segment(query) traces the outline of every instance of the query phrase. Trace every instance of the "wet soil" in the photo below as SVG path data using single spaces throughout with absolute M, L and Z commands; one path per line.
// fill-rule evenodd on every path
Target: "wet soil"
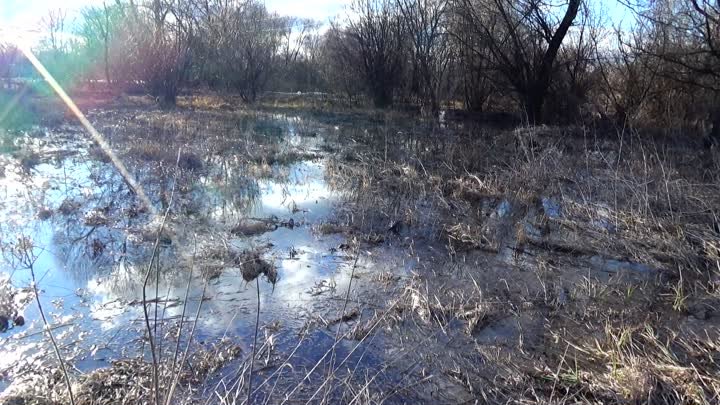
M 190 341 L 193 376 L 182 374 L 180 398 L 235 400 L 246 387 L 253 352 L 254 401 L 272 402 L 360 403 L 553 401 L 556 395 L 624 402 L 636 395 L 612 385 L 597 387 L 592 382 L 608 374 L 576 371 L 608 368 L 614 357 L 596 350 L 619 336 L 651 330 L 677 332 L 677 340 L 717 336 L 720 281 L 714 269 L 719 238 L 712 226 L 718 203 L 717 179 L 702 182 L 687 170 L 692 150 L 676 150 L 672 163 L 657 155 L 639 165 L 641 155 L 621 151 L 613 141 L 595 139 L 593 146 L 573 129 L 500 130 L 475 123 L 425 121 L 396 114 L 304 112 L 300 110 L 214 108 L 187 103 L 172 111 L 159 110 L 141 101 L 90 110 L 89 117 L 151 201 L 148 208 L 105 153 L 72 121 L 3 134 L 5 153 L 1 154 L 0 317 L 9 327 L 0 336 L 0 390 L 5 398 L 44 396 L 51 403 L 67 402 L 31 285 L 35 284 L 52 332 L 81 392 L 102 397 L 93 381 L 117 375 L 144 382 L 146 388 L 132 394 L 148 401 L 151 339 L 163 368 Z M 32 377 L 45 378 L 40 394 L 29 390 Z M 699 365 L 701 379 L 718 369 Z M 260 321 L 255 342 L 258 304 Z

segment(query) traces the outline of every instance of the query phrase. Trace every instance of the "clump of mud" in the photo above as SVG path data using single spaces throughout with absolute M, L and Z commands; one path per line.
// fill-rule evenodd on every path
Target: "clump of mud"
M 12 286 L 8 279 L 0 279 L 0 315 L 7 315 L 15 311 L 15 306 L 13 296 L 14 295 Z
M 262 258 L 258 252 L 246 252 L 241 255 L 239 259 L 240 267 L 243 278 L 247 283 L 258 278 L 259 276 L 264 275 L 271 284 L 275 285 L 278 279 L 278 275 L 277 270 L 274 265 Z
M 200 171 L 204 167 L 204 163 L 201 157 L 193 153 L 189 153 L 185 152 L 180 154 L 178 161 L 178 167 L 181 169 L 191 171 Z
M 145 243 L 153 243 L 158 241 L 163 245 L 171 245 L 176 236 L 171 224 L 161 224 L 157 221 L 153 221 L 149 223 L 135 228 L 128 229 L 129 236 L 128 240 L 138 244 Z
M 277 280 L 277 271 L 274 266 L 263 258 L 263 254 L 268 251 L 269 246 L 260 246 L 248 251 L 243 251 L 226 244 L 215 244 L 202 247 L 196 259 L 196 263 L 201 269 L 203 275 L 210 280 L 220 277 L 225 269 L 230 268 L 240 268 L 242 274 L 246 281 L 251 281 L 264 274 L 273 285 Z
M 63 215 L 70 215 L 76 211 L 80 208 L 82 204 L 78 201 L 76 201 L 70 198 L 65 198 L 60 205 L 57 210 L 57 211 Z
M 322 235 L 339 234 L 347 232 L 349 229 L 349 227 L 329 222 L 324 222 L 314 227 L 314 230 L 317 234 Z
M 109 224 L 109 219 L 105 210 L 99 209 L 95 209 L 90 211 L 85 214 L 84 220 L 84 224 L 88 226 L 103 226 Z
M 32 299 L 32 295 L 25 291 L 14 288 L 7 278 L 0 278 L 0 333 L 4 332 L 12 326 L 23 326 L 25 322 L 24 318 L 19 314 L 23 307 Z
M 19 161 L 20 165 L 24 172 L 29 173 L 33 168 L 41 163 L 40 156 L 38 153 L 30 151 L 21 151 L 16 154 L 16 156 Z
M 31 371 L 25 373 L 12 384 L 0 397 L 0 403 L 7 405 L 53 405 L 65 403 L 64 400 L 67 390 L 63 380 L 62 372 L 59 369 L 54 368 L 45 370 L 41 373 L 36 373 Z M 83 402 L 84 405 L 90 402 Z
M 278 224 L 272 223 L 274 222 L 269 220 L 247 219 L 243 219 L 236 225 L 231 229 L 231 233 L 236 235 L 247 236 L 252 236 L 262 234 L 276 229 Z
M 53 211 L 48 208 L 44 207 L 39 209 L 36 215 L 39 220 L 44 221 L 45 221 L 51 218 L 53 214 Z

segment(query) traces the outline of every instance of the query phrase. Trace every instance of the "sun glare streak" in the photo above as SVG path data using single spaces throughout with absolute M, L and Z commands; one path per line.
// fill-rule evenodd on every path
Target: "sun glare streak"
M 74 102 L 59 84 L 25 44 L 19 43 L 19 48 L 24 55 L 47 82 L 77 118 L 110 159 L 132 191 L 135 192 L 153 216 L 157 215 L 156 211 L 144 191 L 141 185 L 138 184 L 128 170 L 111 149 L 109 145 L 104 138 L 94 127 Z

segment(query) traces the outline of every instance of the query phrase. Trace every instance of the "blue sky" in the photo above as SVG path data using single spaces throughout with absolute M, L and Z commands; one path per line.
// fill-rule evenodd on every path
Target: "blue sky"
M 37 43 L 41 38 L 40 21 L 52 10 L 62 9 L 66 16 L 66 27 L 70 27 L 79 16 L 81 10 L 85 7 L 93 5 L 102 5 L 104 1 L 111 4 L 114 0 L 0 0 L 0 41 L 15 42 L 23 41 L 30 44 Z M 346 4 L 349 4 L 351 0 L 265 0 L 265 4 L 270 10 L 282 15 L 290 15 L 305 18 L 310 18 L 326 22 L 335 16 L 342 14 Z M 22 39 L 17 36 L 22 35 Z
M 77 18 L 82 8 L 91 5 L 101 5 L 103 0 L 0 0 L 0 38 L 9 36 L 11 41 L 17 39 L 12 37 L 19 31 L 35 31 L 35 37 L 38 33 L 39 21 L 53 9 L 62 8 L 67 14 L 67 24 L 71 25 L 73 19 Z M 270 10 L 275 11 L 282 15 L 289 15 L 326 21 L 335 16 L 342 14 L 344 7 L 352 0 L 266 0 L 265 4 Z M 617 0 L 591 0 L 594 6 L 602 6 L 609 16 L 612 24 L 618 24 L 622 18 L 626 24 L 633 18 Z M 110 2 L 115 0 L 104 0 Z
M 68 19 L 78 15 L 79 10 L 88 5 L 101 5 L 103 0 L 0 0 L 0 28 L 9 26 L 26 28 L 30 27 L 35 28 L 38 24 L 40 19 L 52 9 L 62 8 L 67 11 Z M 266 0 L 266 6 L 271 10 L 283 15 L 294 15 L 299 17 L 326 20 L 342 12 L 344 6 L 350 0 Z M 110 3 L 115 0 L 104 0 Z

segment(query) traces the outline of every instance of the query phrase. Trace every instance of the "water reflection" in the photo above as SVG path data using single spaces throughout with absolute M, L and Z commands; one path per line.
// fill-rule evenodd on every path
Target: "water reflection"
M 151 314 L 157 309 L 163 319 L 177 319 L 184 311 L 192 315 L 202 301 L 197 335 L 200 340 L 231 336 L 248 343 L 254 324 L 256 284 L 244 282 L 235 263 L 221 263 L 212 278 L 204 277 L 205 263 L 192 257 L 202 256 L 203 250 L 221 247 L 236 252 L 255 249 L 278 268 L 279 280 L 275 286 L 261 282 L 260 300 L 263 322 L 278 322 L 286 328 L 299 328 L 306 320 L 303 316 L 319 304 L 317 285 L 343 290 L 350 281 L 350 259 L 334 248 L 344 242 L 340 235 L 319 236 L 313 233 L 313 226 L 329 217 L 340 195 L 325 183 L 325 160 L 318 158 L 269 164 L 263 160 L 263 175 L 251 167 L 254 163 L 228 155 L 206 158 L 207 170 L 194 176 L 191 188 L 177 190 L 177 204 L 181 209 L 173 212 L 168 228 L 169 242 L 161 246 L 159 284 L 147 290 Z M 147 218 L 136 212 L 119 176 L 105 163 L 91 160 L 84 148 L 78 148 L 76 154 L 59 154 L 27 171 L 11 165 L 0 180 L 2 231 L 0 238 L 5 254 L 0 267 L 17 288 L 31 285 L 30 273 L 13 260 L 10 253 L 19 234 L 33 238 L 36 271 L 41 301 L 67 357 L 84 371 L 105 365 L 106 361 L 142 348 L 136 343 L 143 334 L 142 286 L 157 224 L 147 224 Z M 33 362 L 53 362 L 52 356 L 43 355 L 48 349 L 36 307 L 32 302 L 22 310 L 29 324 L 0 335 L 0 371 Z M 319 154 L 324 140 L 297 118 L 241 124 L 261 138 L 278 137 L 268 143 L 278 156 L 297 152 Z M 267 220 L 276 225 L 268 231 L 248 237 L 229 234 L 229 229 L 244 217 Z M 153 184 L 167 188 L 168 180 L 152 179 Z M 140 179 L 150 179 L 153 173 L 141 173 Z M 159 196 L 163 188 L 148 187 Z M 190 291 L 186 300 L 185 292 L 190 277 Z M 39 212 L 47 212 L 41 220 Z

